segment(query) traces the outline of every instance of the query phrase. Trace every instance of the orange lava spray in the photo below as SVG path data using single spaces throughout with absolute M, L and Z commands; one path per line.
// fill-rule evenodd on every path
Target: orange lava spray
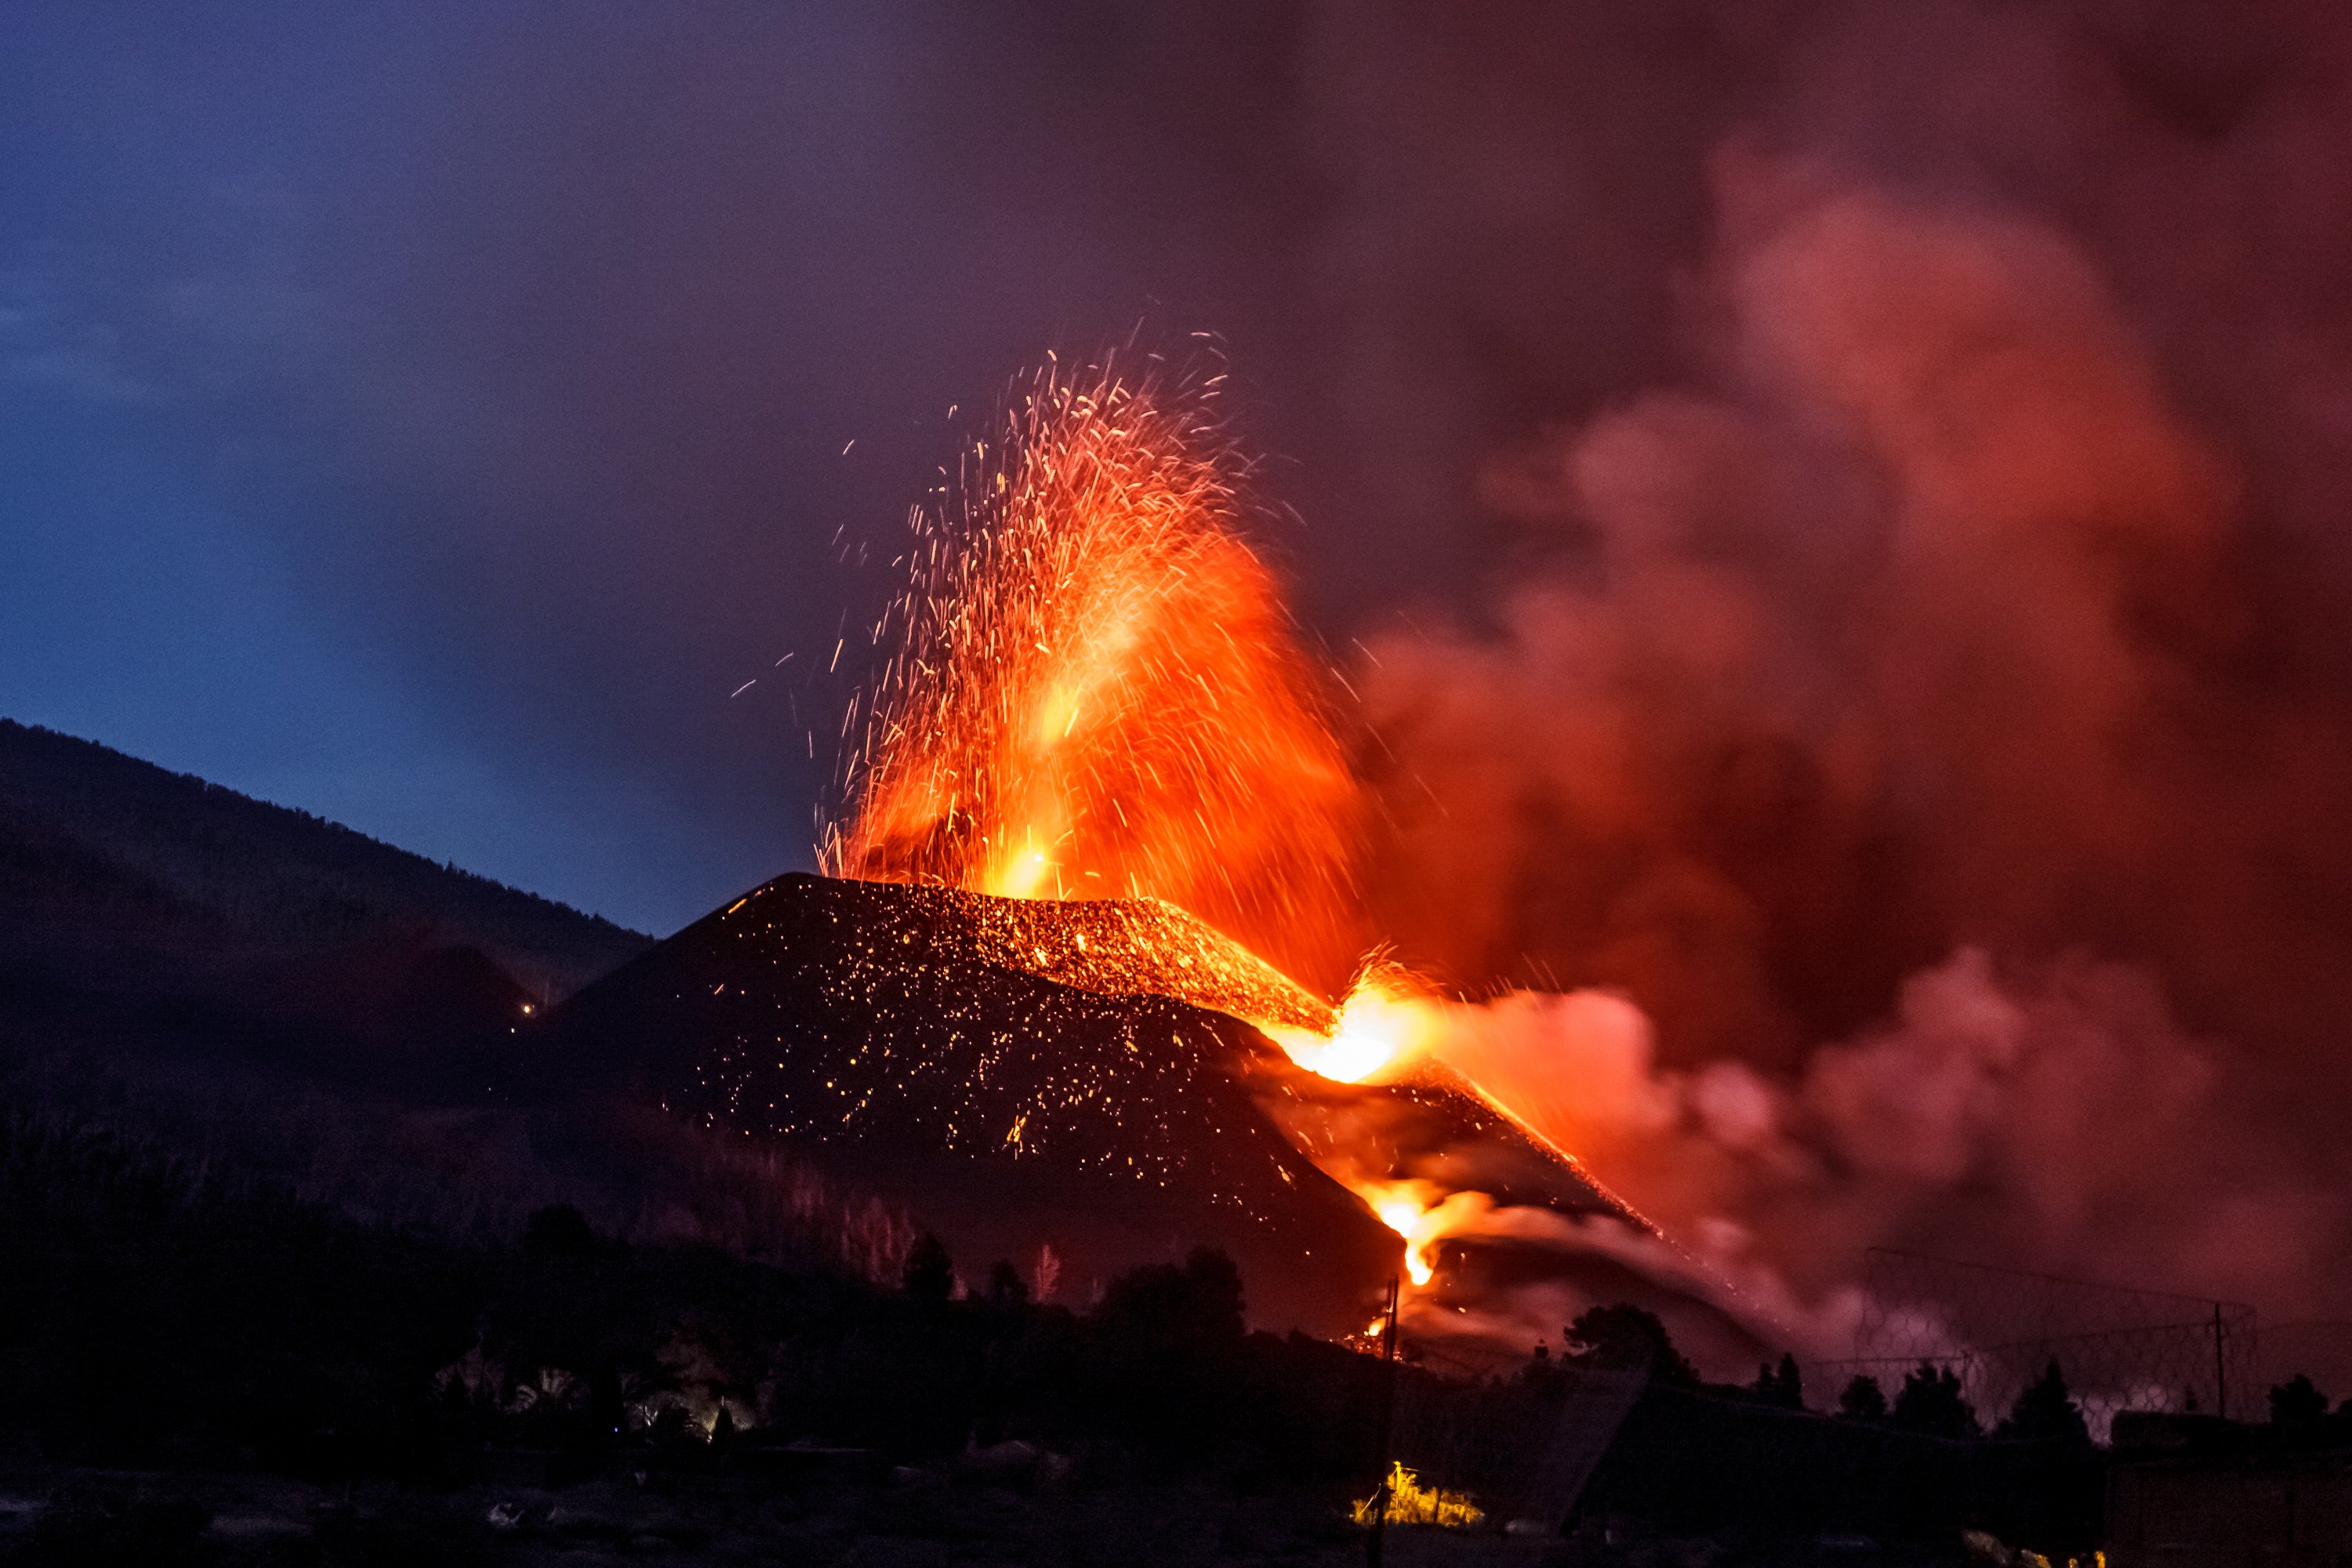
M 994 439 L 974 443 L 938 505 L 914 514 L 911 584 L 877 637 L 895 644 L 843 782 L 855 810 L 825 834 L 819 856 L 829 874 L 1052 899 L 1160 898 L 1194 913 L 1293 973 L 1327 973 L 1348 951 L 1349 869 L 1357 820 L 1357 788 L 1333 730 L 1322 674 L 1306 657 L 1273 574 L 1243 539 L 1244 464 L 1213 416 L 1216 378 L 1189 384 L 1048 367 L 1009 407 Z

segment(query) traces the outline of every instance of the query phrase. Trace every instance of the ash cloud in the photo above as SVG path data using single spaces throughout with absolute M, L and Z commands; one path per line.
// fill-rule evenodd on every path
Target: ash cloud
M 2345 322 L 2339 203 L 2300 195 L 2346 142 L 2340 26 L 2289 6 L 2214 49 L 2185 12 L 1951 6 L 1811 10 L 1765 50 L 1773 88 L 1739 103 L 1696 161 L 1706 211 L 1669 261 L 1655 356 L 1480 448 L 1463 484 L 1507 567 L 1485 596 L 1365 640 L 1361 686 L 1388 832 L 1373 858 L 1381 926 L 1412 959 L 1496 1002 L 1464 1010 L 1445 1050 L 1828 1349 L 1851 1314 L 1858 1249 L 1877 1243 L 2254 1300 L 2269 1313 L 2307 1313 L 2345 1285 L 2339 1027 L 2352 726 L 2341 658 L 2343 430 L 2333 422 Z M 1531 321 L 1578 311 L 1581 300 L 1528 304 Z M 1457 275 L 1465 300 L 1505 297 Z
M 1487 501 L 1566 558 L 1500 599 L 1496 629 L 1373 641 L 1364 680 L 1370 721 L 1394 757 L 1385 874 L 1408 889 L 1388 923 L 1411 952 L 1470 978 L 1530 963 L 1628 986 L 1655 1005 L 1677 1046 L 1802 1044 L 1784 976 L 1834 996 L 1842 977 L 1803 975 L 1807 962 L 1877 960 L 1866 994 L 1958 936 L 2089 940 L 2133 921 L 2119 895 L 2180 869 L 2154 864 L 2226 797 L 2193 753 L 2201 669 L 2240 616 L 2215 569 L 2233 506 L 2224 465 L 2176 413 L 2087 268 L 2057 235 L 2018 217 L 1924 206 L 1735 156 L 1725 160 L 1727 245 L 1713 282 L 1726 321 L 1719 390 L 1651 392 L 1488 464 Z
M 2233 1052 L 2186 1032 L 2145 970 L 2075 957 L 2005 967 L 1972 947 L 1906 978 L 1889 1018 L 1813 1051 L 1797 1074 L 1769 1075 L 1732 1058 L 1682 1070 L 1660 1067 L 1646 1018 L 1621 996 L 1519 992 L 1452 1010 L 1440 1052 L 1591 1166 L 1735 1291 L 1734 1303 L 1819 1357 L 1844 1355 L 1861 1310 L 1859 1252 L 1875 1246 L 2099 1279 L 2135 1281 L 2260 1303 L 2289 1318 L 2322 1311 L 2336 1281 L 2330 1257 L 2347 1218 L 2337 1189 L 2277 1147 L 2259 1100 L 2232 1081 Z M 1980 1326 L 1956 1318 L 1945 1326 L 1957 1343 L 1981 1342 Z

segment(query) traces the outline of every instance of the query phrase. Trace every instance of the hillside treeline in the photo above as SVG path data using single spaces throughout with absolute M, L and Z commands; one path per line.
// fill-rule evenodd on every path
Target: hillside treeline
M 350 1223 L 274 1186 L 141 1146 L 98 1127 L 16 1116 L 0 1122 L 0 1432 L 17 1458 L 89 1466 L 254 1467 L 317 1479 L 382 1478 L 428 1484 L 477 1480 L 497 1455 L 526 1454 L 555 1482 L 605 1471 L 624 1454 L 638 1465 L 709 1465 L 731 1447 L 845 1446 L 871 1451 L 877 1463 L 947 1464 L 967 1450 L 1020 1438 L 1095 1477 L 1202 1474 L 1343 1480 L 1377 1468 L 1379 1363 L 1323 1342 L 1244 1332 L 1243 1281 L 1223 1255 L 1209 1252 L 1117 1278 L 1085 1311 L 1034 1301 L 1009 1266 L 967 1285 L 935 1243 L 914 1247 L 898 1280 L 866 1282 L 824 1257 L 759 1262 L 719 1247 L 627 1245 L 599 1235 L 574 1208 L 548 1207 L 508 1239 L 464 1244 L 396 1227 Z

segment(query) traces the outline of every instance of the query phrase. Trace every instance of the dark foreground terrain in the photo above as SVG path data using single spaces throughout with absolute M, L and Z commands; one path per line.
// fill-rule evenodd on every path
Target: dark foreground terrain
M 1194 1565 L 1346 1568 L 1366 1562 L 1366 1533 L 1348 1520 L 1349 1499 L 1324 1488 L 1246 1493 L 1210 1484 L 1035 1489 L 925 1471 L 880 1479 L 828 1477 L 814 1464 L 794 1475 L 703 1474 L 687 1479 L 596 1481 L 561 1489 L 492 1484 L 426 1494 L 382 1485 L 335 1488 L 249 1476 L 107 1471 L 0 1473 L 0 1562 L 26 1564 L 356 1565 L 768 1564 L 835 1568 L 1130 1568 Z M 1814 1563 L 1856 1568 L 1990 1568 L 1954 1542 L 1888 1549 L 1852 1537 L 1726 1542 L 1592 1526 L 1558 1541 L 1399 1525 L 1385 1532 L 1383 1561 L 1399 1568 L 1788 1568 Z
M 1537 1347 L 1470 1366 L 1409 1338 L 1397 1368 L 1349 1342 L 1249 1330 L 1279 1283 L 1231 1223 L 1162 1203 L 1147 1246 L 1085 1261 L 1076 1237 L 1006 1226 L 993 1212 L 1034 1187 L 1056 1225 L 1078 1195 L 1096 1123 L 1071 1112 L 1068 1160 L 997 1157 L 1034 1184 L 908 1183 L 772 1122 L 789 1083 L 726 1116 L 672 1116 L 546 1021 L 569 994 L 624 964 L 665 1007 L 702 984 L 692 942 L 664 944 L 95 746 L 0 722 L 0 1563 L 376 1563 L 639 1561 L 843 1563 L 1357 1563 L 1366 1540 L 1351 1515 L 1393 1454 L 1486 1509 L 1478 1531 L 1397 1530 L 1387 1562 L 1547 1562 L 1673 1568 L 1756 1563 L 1958 1563 L 1967 1529 L 2061 1558 L 2097 1545 L 2110 1464 L 2055 1379 L 1996 1426 L 1967 1410 L 1948 1376 L 1924 1366 L 1885 1392 L 1801 1387 L 1791 1362 L 1744 1387 L 1702 1384 L 1657 1318 L 1632 1305 L 1596 1309 Z M 695 1016 L 720 1045 L 797 1042 L 824 1000 L 719 973 Z M 1165 1125 L 1223 1105 L 1199 1158 L 1246 1175 L 1247 1107 L 1173 1084 Z M 1008 991 L 1081 1013 L 1100 1002 L 1032 979 Z M 1566 1528 L 1506 1535 L 1540 1492 Z M 1611 1380 L 1639 1392 L 1590 1422 L 1579 1414 Z M 2320 1401 L 2309 1443 L 2352 1450 Z M 1582 1444 L 1584 1467 L 1563 1492 L 1546 1466 Z
M 26 1563 L 582 1564 L 649 1562 L 940 1568 L 947 1564 L 1334 1564 L 1361 1562 L 1361 1538 L 1328 1493 L 1287 1491 L 1243 1499 L 1220 1487 L 1129 1487 L 1045 1493 L 923 1474 L 891 1480 L 828 1478 L 813 1470 L 800 1477 L 733 1474 L 587 1483 L 562 1489 L 490 1485 L 425 1493 L 379 1485 L 340 1488 L 251 1477 L 113 1472 L 23 1472 L 0 1479 L 0 1560 Z

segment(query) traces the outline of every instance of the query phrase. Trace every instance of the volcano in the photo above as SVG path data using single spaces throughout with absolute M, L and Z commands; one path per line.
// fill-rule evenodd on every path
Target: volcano
M 1347 1085 L 1306 1072 L 1244 1017 L 1310 1028 L 1328 1026 L 1330 1008 L 1200 921 L 1159 900 L 1059 901 L 1005 899 L 947 889 L 787 874 L 704 918 L 577 994 L 548 1020 L 549 1046 L 572 1072 L 617 1074 L 637 1092 L 709 1127 L 800 1146 L 833 1172 L 904 1202 L 967 1264 L 1055 1258 L 1040 1280 L 1079 1306 L 1115 1272 L 1206 1244 L 1225 1249 L 1242 1268 L 1259 1324 L 1331 1334 L 1361 1330 L 1385 1283 L 1403 1264 L 1403 1240 L 1358 1193 L 1395 1183 L 1454 1194 L 1475 1180 L 1483 1203 L 1560 1227 L 1600 1223 L 1646 1238 L 1654 1234 L 1577 1168 L 1433 1064 L 1394 1084 Z M 1523 1252 L 1528 1226 L 1500 1227 Z M 1465 1242 L 1447 1242 L 1448 1260 L 1462 1264 Z

